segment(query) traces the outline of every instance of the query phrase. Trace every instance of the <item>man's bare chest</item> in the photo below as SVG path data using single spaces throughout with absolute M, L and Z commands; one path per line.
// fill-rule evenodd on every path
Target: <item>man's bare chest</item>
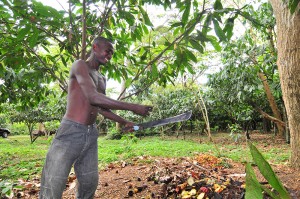
M 105 94 L 106 86 L 106 81 L 105 77 L 98 72 L 96 71 L 92 71 L 89 73 L 95 84 L 97 88 L 97 91 L 101 93 Z

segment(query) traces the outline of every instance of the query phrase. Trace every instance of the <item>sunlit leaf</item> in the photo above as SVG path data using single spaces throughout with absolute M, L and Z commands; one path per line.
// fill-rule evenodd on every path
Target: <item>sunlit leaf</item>
M 187 22 L 190 14 L 191 2 L 192 1 L 186 1 L 186 6 L 184 12 L 182 16 L 182 22 L 185 23 Z
M 252 168 L 250 163 L 247 163 L 246 166 L 246 192 L 245 199 L 251 199 L 253 198 L 258 199 L 262 199 L 263 197 L 261 186 L 257 179 L 253 169 Z
M 203 46 L 196 41 L 192 39 L 188 42 L 190 42 L 193 48 L 197 50 L 201 53 L 205 52 L 204 51 Z
M 197 62 L 197 58 L 196 57 L 192 52 L 187 49 L 186 48 L 185 52 L 188 58 L 189 59 L 196 63 Z
M 298 4 L 299 6 L 300 0 L 289 0 L 288 2 L 288 6 L 290 10 L 291 14 L 292 14 L 296 11 Z
M 220 52 L 222 48 L 221 47 L 218 41 L 217 42 L 217 38 L 213 36 L 207 36 L 207 37 L 215 49 L 216 51 Z
M 33 27 L 33 33 L 30 38 L 29 41 L 29 46 L 32 48 L 35 46 L 38 40 L 39 32 L 37 28 L 35 27 Z
M 24 28 L 20 29 L 19 33 L 18 31 L 17 39 L 20 41 L 24 39 L 26 35 L 30 32 L 31 27 L 28 25 Z
M 223 30 L 225 34 L 226 32 L 227 38 L 229 41 L 230 39 L 231 38 L 233 34 L 234 20 L 236 18 L 230 18 L 226 20 L 226 23 L 224 28 Z
M 219 10 L 223 9 L 223 7 L 221 1 L 222 0 L 216 0 L 214 4 L 214 8 L 215 10 Z
M 125 84 L 126 89 L 127 88 L 131 85 L 132 81 L 132 78 L 127 78 Z
M 249 143 L 250 151 L 252 155 L 253 159 L 257 165 L 261 173 L 266 179 L 269 183 L 279 194 L 282 198 L 286 198 L 286 199 L 290 198 L 289 194 L 280 181 L 270 165 L 265 159 L 262 155 L 257 149 L 250 141 Z
M 153 24 L 152 24 L 146 11 L 140 6 L 139 7 L 139 8 L 143 16 L 144 21 L 146 25 L 153 26 Z
M 216 34 L 220 40 L 221 41 L 226 41 L 226 37 L 223 31 L 220 26 L 218 21 L 215 19 L 213 19 L 214 29 Z

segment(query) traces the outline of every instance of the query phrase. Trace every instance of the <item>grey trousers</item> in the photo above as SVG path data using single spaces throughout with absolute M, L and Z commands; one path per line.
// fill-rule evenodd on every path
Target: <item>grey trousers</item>
M 61 199 L 63 191 L 66 187 L 68 176 L 73 165 L 78 182 L 78 189 L 76 195 L 76 199 L 93 199 L 98 183 L 98 152 L 97 139 L 99 134 L 95 125 L 83 125 L 69 120 L 63 119 L 47 154 L 41 178 L 41 189 L 39 195 L 39 199 Z

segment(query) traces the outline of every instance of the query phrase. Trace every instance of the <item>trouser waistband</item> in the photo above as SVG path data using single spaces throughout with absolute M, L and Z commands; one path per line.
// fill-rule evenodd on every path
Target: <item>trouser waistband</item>
M 88 125 L 83 124 L 67 119 L 63 118 L 61 122 L 62 123 L 67 124 L 74 125 L 78 127 L 80 127 L 91 128 L 96 127 L 96 123 Z

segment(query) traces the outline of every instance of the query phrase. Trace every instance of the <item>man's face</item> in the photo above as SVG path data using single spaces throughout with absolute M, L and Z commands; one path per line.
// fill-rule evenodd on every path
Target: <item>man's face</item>
M 94 45 L 94 50 L 96 57 L 100 64 L 104 65 L 105 64 L 111 59 L 114 52 L 114 50 L 112 44 L 108 42 L 103 42 L 105 43 L 102 43 L 98 45 Z

